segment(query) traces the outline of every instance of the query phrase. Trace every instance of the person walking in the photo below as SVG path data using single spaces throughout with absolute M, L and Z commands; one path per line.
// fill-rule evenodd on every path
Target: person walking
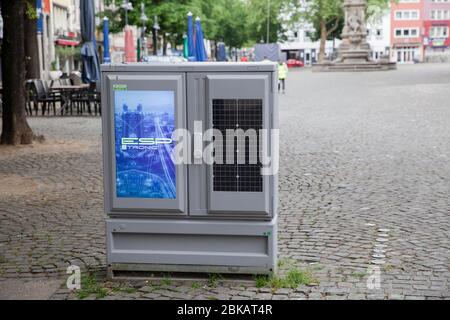
M 280 92 L 281 87 L 282 89 L 283 95 L 285 92 L 285 83 L 288 71 L 288 69 L 287 64 L 280 60 L 278 62 L 278 80 L 279 78 L 278 87 L 278 92 Z

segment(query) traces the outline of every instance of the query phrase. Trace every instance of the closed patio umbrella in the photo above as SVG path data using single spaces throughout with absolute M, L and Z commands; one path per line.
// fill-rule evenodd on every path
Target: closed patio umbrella
M 194 29 L 192 17 L 192 13 L 190 11 L 188 14 L 188 28 L 187 32 L 188 46 L 188 59 L 191 61 L 195 61 L 196 53 L 195 49 L 194 34 Z
M 100 79 L 100 74 L 98 53 L 96 48 L 95 35 L 95 17 L 94 2 L 91 0 L 80 0 L 80 14 L 81 36 L 83 44 L 81 50 L 83 64 L 82 71 L 82 80 L 86 83 L 93 83 Z
M 109 43 L 109 21 L 107 17 L 105 16 L 103 20 L 103 35 L 104 39 L 103 43 L 104 47 L 103 54 L 103 62 L 106 63 L 110 63 L 111 59 L 110 60 Z
M 187 59 L 188 57 L 188 41 L 187 36 L 185 33 L 183 36 L 183 57 Z
M 207 61 L 207 56 L 205 48 L 203 32 L 201 26 L 200 18 L 198 16 L 196 19 L 196 37 L 195 42 L 196 60 L 199 61 Z
M 128 62 L 136 62 L 137 60 L 136 56 L 135 43 L 133 39 L 133 34 L 132 30 L 130 26 L 126 26 L 124 30 L 125 39 L 125 61 Z

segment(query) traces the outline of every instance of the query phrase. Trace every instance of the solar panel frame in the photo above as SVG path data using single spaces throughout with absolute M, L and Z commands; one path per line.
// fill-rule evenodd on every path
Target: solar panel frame
M 227 159 L 227 144 L 232 142 L 234 151 L 232 164 L 225 161 L 221 164 L 213 162 L 213 191 L 240 192 L 263 192 L 263 178 L 261 174 L 260 150 L 259 135 L 258 137 L 259 130 L 263 129 L 263 99 L 213 99 L 212 104 L 212 127 L 220 131 L 225 138 L 222 151 L 223 159 Z M 253 129 L 256 133 L 256 147 L 249 145 L 253 142 L 246 136 L 237 136 L 233 137 L 233 141 L 227 137 L 227 130 L 235 130 L 240 128 L 245 132 Z M 251 163 L 250 159 L 251 151 L 256 149 L 256 154 L 252 154 L 256 159 L 256 163 Z M 242 151 L 238 149 L 240 145 L 244 145 L 244 154 L 242 157 Z

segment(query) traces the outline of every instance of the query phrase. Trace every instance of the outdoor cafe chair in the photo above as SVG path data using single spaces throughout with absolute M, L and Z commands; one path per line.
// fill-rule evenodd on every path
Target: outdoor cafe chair
M 35 79 L 33 82 L 33 87 L 34 93 L 33 98 L 35 114 L 37 115 L 38 111 L 39 103 L 43 104 L 42 105 L 42 115 L 45 115 L 46 111 L 50 115 L 50 105 L 53 110 L 53 114 L 56 115 L 56 103 L 61 101 L 60 96 L 56 93 L 50 91 L 48 86 L 45 82 L 40 79 Z M 48 105 L 48 110 L 47 108 Z
M 91 85 L 84 89 L 74 92 L 74 96 L 71 102 L 72 106 L 70 107 L 76 106 L 77 114 L 82 115 L 86 110 L 90 116 L 92 114 L 92 104 L 94 108 L 95 115 L 97 115 L 97 109 L 98 105 L 97 100 L 97 94 L 95 86 Z
M 32 78 L 31 80 L 27 80 L 25 85 L 26 91 L 26 114 L 32 116 L 32 102 L 36 101 L 35 100 L 35 94 L 33 81 L 35 81 Z M 37 106 L 35 106 L 36 113 L 37 115 Z

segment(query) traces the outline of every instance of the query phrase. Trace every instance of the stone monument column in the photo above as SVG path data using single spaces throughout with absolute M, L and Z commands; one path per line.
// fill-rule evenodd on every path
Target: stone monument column
M 319 63 L 313 65 L 313 71 L 325 72 L 336 71 L 367 71 L 390 70 L 396 69 L 396 64 L 388 60 L 372 61 L 371 56 L 371 49 L 367 39 L 367 33 L 365 11 L 367 4 L 367 0 L 343 0 L 344 21 L 344 25 L 341 36 L 342 41 L 338 48 L 337 58 L 333 61 L 326 61 Z
M 365 9 L 367 5 L 367 0 L 344 0 L 343 6 L 345 17 L 343 30 L 341 35 L 342 41 L 338 49 L 338 57 L 336 62 L 347 63 L 362 63 L 371 61 L 371 49 L 366 39 L 367 35 L 367 31 L 365 19 Z

